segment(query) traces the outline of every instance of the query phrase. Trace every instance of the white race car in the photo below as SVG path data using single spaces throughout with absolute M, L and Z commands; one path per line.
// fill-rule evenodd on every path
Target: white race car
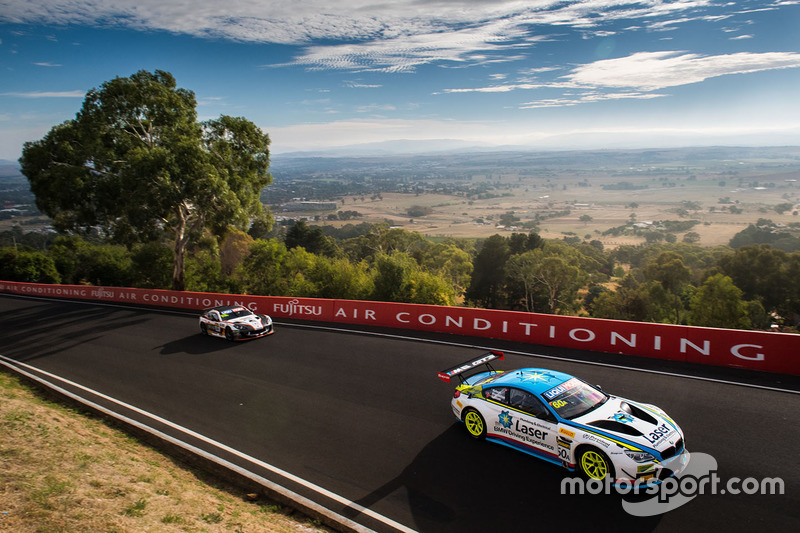
M 225 338 L 230 341 L 234 341 L 258 338 L 274 333 L 273 323 L 269 316 L 256 314 L 245 306 L 235 305 L 233 306 L 220 306 L 204 310 L 199 318 L 199 325 L 201 332 L 205 335 L 211 335 Z
M 449 383 L 453 375 L 461 378 L 451 403 L 455 416 L 465 423 L 468 433 L 473 437 L 499 443 L 578 472 L 588 479 L 603 479 L 608 477 L 616 483 L 626 482 L 636 486 L 649 486 L 684 470 L 689 459 L 683 433 L 676 423 L 657 407 L 609 395 L 577 378 L 561 372 L 537 368 L 526 368 L 508 371 L 494 371 L 489 362 L 503 358 L 502 352 L 490 352 L 481 356 L 439 373 L 439 378 Z

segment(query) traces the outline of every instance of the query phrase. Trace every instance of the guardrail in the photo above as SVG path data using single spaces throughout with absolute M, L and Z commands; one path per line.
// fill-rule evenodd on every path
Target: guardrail
M 509 311 L 413 304 L 364 301 L 221 294 L 130 288 L 40 284 L 0 281 L 0 293 L 125 303 L 182 309 L 199 310 L 220 305 L 241 304 L 276 318 L 292 318 L 325 322 L 386 327 L 455 334 L 520 342 L 739 368 L 776 373 L 800 375 L 800 335 L 772 332 L 722 329 L 565 316 Z

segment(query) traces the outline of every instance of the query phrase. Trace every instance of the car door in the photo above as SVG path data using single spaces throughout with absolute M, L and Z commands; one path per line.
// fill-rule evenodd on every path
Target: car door
M 212 329 L 217 333 L 221 333 L 222 329 L 221 318 L 219 312 L 214 310 L 209 313 L 209 318 L 212 322 Z
M 557 438 L 557 425 L 552 414 L 536 396 L 526 391 L 513 387 L 499 386 L 484 389 L 484 396 L 487 401 L 487 426 L 488 436 L 552 461 L 558 461 Z

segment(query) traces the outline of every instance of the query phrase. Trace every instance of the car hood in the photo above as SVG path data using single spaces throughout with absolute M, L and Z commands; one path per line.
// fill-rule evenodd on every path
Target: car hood
M 638 403 L 622 398 L 612 396 L 606 403 L 594 410 L 570 421 L 598 431 L 602 434 L 618 437 L 641 446 L 655 450 L 660 453 L 678 445 L 683 436 L 679 427 L 659 409 L 654 406 Z
M 248 325 L 254 328 L 260 328 L 264 326 L 269 323 L 266 320 L 262 321 L 261 317 L 257 315 L 249 315 L 251 316 L 238 317 L 229 321 L 230 323 L 235 324 L 241 324 Z

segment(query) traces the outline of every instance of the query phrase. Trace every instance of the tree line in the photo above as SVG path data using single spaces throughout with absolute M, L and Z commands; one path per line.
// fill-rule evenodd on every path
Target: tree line
M 342 227 L 314 226 L 298 220 L 291 226 L 278 228 L 261 237 L 230 227 L 221 240 L 209 232 L 186 251 L 186 289 L 191 291 L 281 296 L 331 298 L 465 306 L 626 320 L 743 329 L 769 329 L 775 322 L 792 332 L 800 320 L 800 252 L 786 252 L 766 244 L 750 245 L 735 249 L 728 246 L 704 247 L 687 243 L 647 244 L 604 250 L 601 244 L 544 239 L 536 233 L 497 234 L 483 240 L 433 239 L 385 224 L 349 224 Z M 168 243 L 155 241 L 128 247 L 78 235 L 59 235 L 46 244 L 19 232 L 12 247 L 8 233 L 0 236 L 0 279 L 11 281 L 165 288 L 171 287 L 172 251 Z

